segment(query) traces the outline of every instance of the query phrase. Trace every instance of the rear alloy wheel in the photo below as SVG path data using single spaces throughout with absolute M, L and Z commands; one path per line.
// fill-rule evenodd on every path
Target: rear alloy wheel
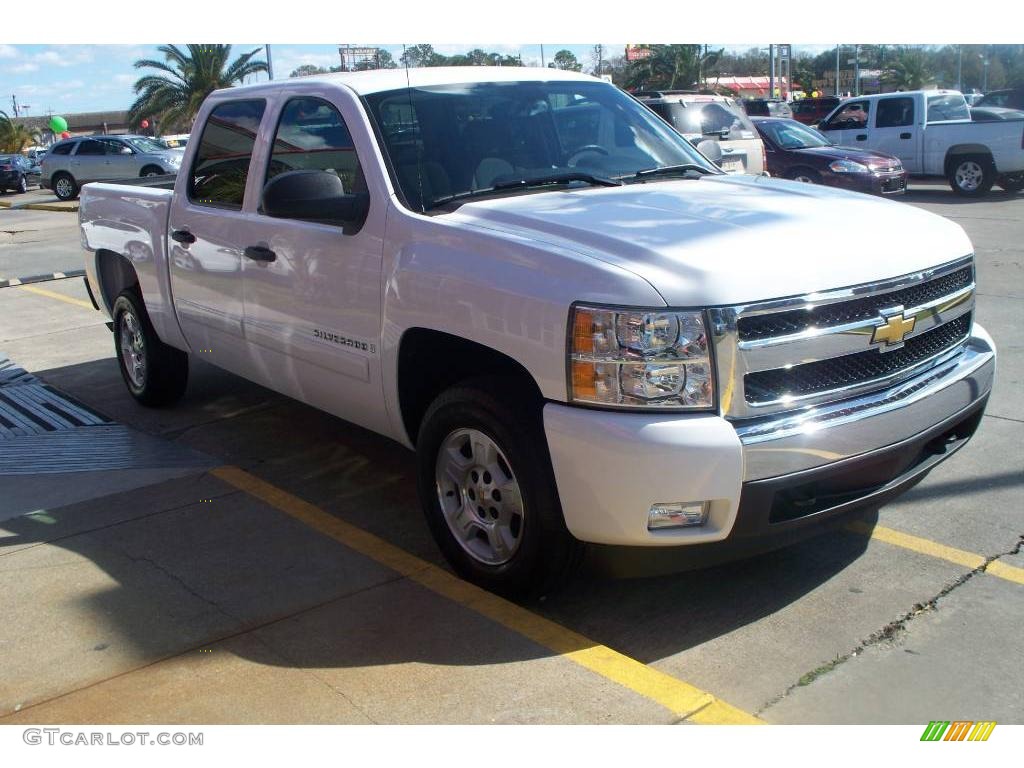
M 140 403 L 150 406 L 159 406 L 172 404 L 182 396 L 187 385 L 188 371 L 188 354 L 161 342 L 154 330 L 137 289 L 133 287 L 123 291 L 116 299 L 113 308 L 115 349 L 123 378 L 130 392 Z
M 966 155 L 955 159 L 951 162 L 948 175 L 948 180 L 953 191 L 958 194 L 967 197 L 978 197 L 987 194 L 995 181 L 995 175 L 990 158 L 980 155 Z
M 153 177 L 163 175 L 163 170 L 157 167 L 153 166 L 148 166 L 143 169 L 140 175 L 142 177 Z
M 16 192 L 22 194 L 27 192 L 28 188 L 26 177 L 20 176 L 16 188 Z
M 53 180 L 53 189 L 57 198 L 62 201 L 72 200 L 77 196 L 78 190 L 78 186 L 72 177 L 64 172 L 55 176 Z

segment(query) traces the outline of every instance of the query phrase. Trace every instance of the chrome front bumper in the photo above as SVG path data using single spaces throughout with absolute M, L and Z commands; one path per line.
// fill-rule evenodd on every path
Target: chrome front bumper
M 992 338 L 976 323 L 969 339 L 926 371 L 889 388 L 796 413 L 735 423 L 736 431 L 742 445 L 744 464 L 744 482 L 767 479 L 800 472 L 865 454 L 906 440 L 983 400 L 991 390 L 995 371 L 996 351 Z

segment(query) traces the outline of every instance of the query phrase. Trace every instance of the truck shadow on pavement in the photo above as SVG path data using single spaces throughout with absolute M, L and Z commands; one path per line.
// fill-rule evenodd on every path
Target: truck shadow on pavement
M 54 663 L 70 663 L 115 648 L 139 661 L 162 658 L 252 631 L 259 642 L 240 644 L 246 658 L 268 665 L 326 668 L 364 667 L 414 662 L 451 666 L 495 664 L 553 655 L 550 651 L 501 628 L 471 610 L 435 594 L 210 475 L 194 476 L 0 522 L 0 554 L 22 555 L 31 543 L 49 543 L 33 556 L 67 565 L 67 595 L 48 589 L 30 611 L 39 627 L 59 623 L 68 639 L 47 649 Z M 197 366 L 181 419 L 164 410 L 156 421 L 126 396 L 113 358 L 36 373 L 94 409 L 235 465 L 424 560 L 443 566 L 418 506 L 412 454 L 391 441 L 226 374 Z M 779 551 L 731 564 L 664 577 L 618 580 L 582 575 L 561 592 L 524 605 L 599 643 L 647 663 L 668 657 L 765 618 L 811 592 L 856 561 L 866 549 L 867 537 L 831 532 Z M 228 401 L 245 406 L 232 412 L 217 405 Z

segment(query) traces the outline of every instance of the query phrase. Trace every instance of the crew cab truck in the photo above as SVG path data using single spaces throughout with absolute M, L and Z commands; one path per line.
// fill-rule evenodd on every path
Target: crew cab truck
M 996 182 L 1008 192 L 1014 193 L 1024 189 L 1024 120 L 993 123 L 972 122 L 970 111 L 963 94 L 945 89 L 880 94 L 846 99 L 817 126 L 838 145 L 876 150 L 897 156 L 910 176 L 945 177 L 955 193 L 968 197 L 984 196 Z
M 773 546 L 853 511 L 878 505 L 913 484 L 972 436 L 992 386 L 996 353 L 990 336 L 974 321 L 975 270 L 970 241 L 954 222 L 898 203 L 788 181 L 723 174 L 653 113 L 614 86 L 589 76 L 546 69 L 476 67 L 336 74 L 215 91 L 202 105 L 176 181 L 85 185 L 79 210 L 88 286 L 111 321 L 117 359 L 129 392 L 145 405 L 166 406 L 184 394 L 190 354 L 413 448 L 422 507 L 439 547 L 461 576 L 503 593 L 537 592 L 562 581 L 586 552 L 652 561 Z M 857 220 L 870 221 L 881 248 L 865 248 L 861 237 L 833 238 Z M 834 243 L 829 256 L 791 246 L 818 227 Z

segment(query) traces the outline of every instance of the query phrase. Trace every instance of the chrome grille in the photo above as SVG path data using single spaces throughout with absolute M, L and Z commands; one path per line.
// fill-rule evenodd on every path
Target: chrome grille
M 968 266 L 942 277 L 896 291 L 809 309 L 799 309 L 775 314 L 740 318 L 738 324 L 739 338 L 744 341 L 799 333 L 813 327 L 829 327 L 857 321 L 876 318 L 881 310 L 900 305 L 909 308 L 922 305 L 970 286 L 973 281 L 972 268 Z
M 802 397 L 849 386 L 890 375 L 941 353 L 950 347 L 965 340 L 971 328 L 971 315 L 964 315 L 907 341 L 901 349 L 884 355 L 873 349 L 858 353 L 795 366 L 789 369 L 777 369 L 747 373 L 745 380 L 745 397 L 748 403 L 773 402 L 788 396 Z
M 970 334 L 974 304 L 974 272 L 972 255 L 939 267 L 879 282 L 766 302 L 712 309 L 708 313 L 716 358 L 723 415 L 735 419 L 747 419 L 841 400 L 903 381 L 956 354 Z

